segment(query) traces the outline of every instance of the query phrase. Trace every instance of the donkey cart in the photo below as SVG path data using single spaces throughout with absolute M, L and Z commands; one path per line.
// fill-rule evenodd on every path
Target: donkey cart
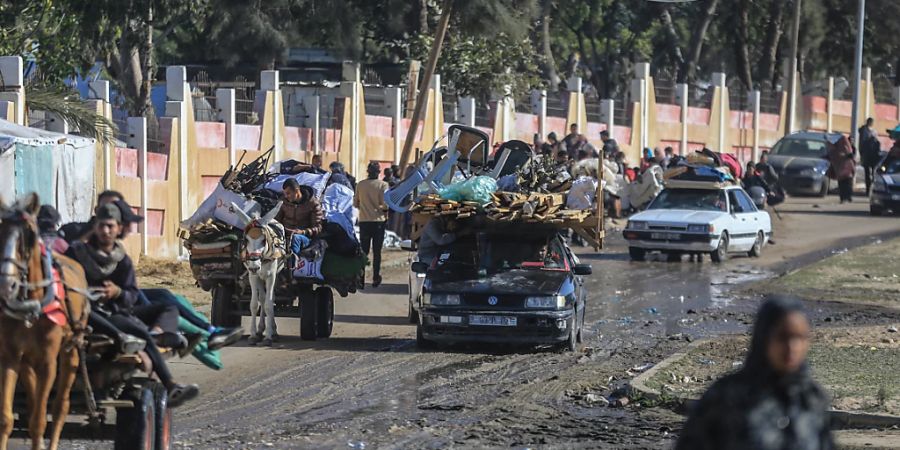
M 172 412 L 167 406 L 167 391 L 161 383 L 150 376 L 149 363 L 139 354 L 118 354 L 115 350 L 112 340 L 100 335 L 89 335 L 83 355 L 85 362 L 82 366 L 70 395 L 70 412 L 62 433 L 63 439 L 81 439 L 113 441 L 115 450 L 168 450 L 171 444 Z M 13 437 L 28 437 L 28 403 L 24 394 L 17 391 L 14 403 L 15 420 Z M 163 356 L 170 357 L 173 353 L 167 350 Z
M 229 327 L 240 326 L 242 317 L 250 315 L 251 290 L 249 284 L 247 271 L 240 257 L 240 239 L 218 239 L 213 241 L 192 246 L 190 262 L 193 273 L 200 287 L 212 294 L 211 321 L 216 326 Z M 275 317 L 287 317 L 300 318 L 300 337 L 305 340 L 330 337 L 333 329 L 334 307 L 334 289 L 343 297 L 356 291 L 356 280 L 349 278 L 339 280 L 295 276 L 290 269 L 284 268 L 277 277 L 273 296 Z M 324 258 L 337 257 L 328 254 Z

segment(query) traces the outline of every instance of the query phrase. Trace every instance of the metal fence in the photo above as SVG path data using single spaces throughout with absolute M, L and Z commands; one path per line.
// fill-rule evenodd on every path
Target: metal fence
M 779 114 L 781 113 L 782 99 L 782 92 L 769 89 L 760 92 L 760 113 Z
M 662 75 L 658 75 L 653 79 L 656 99 L 656 103 L 672 104 L 676 104 L 676 80 Z
M 894 91 L 898 88 L 895 85 L 895 80 L 891 77 L 885 74 L 878 74 L 873 77 L 873 86 L 875 99 L 876 103 L 892 104 L 896 102 L 894 95 Z
M 206 71 L 199 71 L 190 83 L 194 104 L 195 120 L 215 121 L 217 117 L 216 100 L 215 93 L 217 89 L 226 88 L 231 88 L 235 90 L 235 118 L 237 124 L 259 124 L 259 118 L 255 110 L 256 93 L 258 89 L 257 82 L 248 80 L 242 76 L 238 76 L 232 81 L 212 81 Z
M 386 95 L 385 88 L 378 86 L 364 86 L 363 93 L 364 91 L 365 110 L 366 114 L 385 116 L 389 115 L 386 103 Z

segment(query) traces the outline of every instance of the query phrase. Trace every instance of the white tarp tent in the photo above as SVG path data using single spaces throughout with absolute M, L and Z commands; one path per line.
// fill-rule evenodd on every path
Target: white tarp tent
M 95 158 L 95 145 L 93 139 L 21 126 L 0 118 L 0 197 L 8 203 L 33 191 L 39 194 L 42 203 L 53 205 L 59 210 L 63 223 L 88 220 L 91 214 L 91 208 L 95 194 L 94 172 Z

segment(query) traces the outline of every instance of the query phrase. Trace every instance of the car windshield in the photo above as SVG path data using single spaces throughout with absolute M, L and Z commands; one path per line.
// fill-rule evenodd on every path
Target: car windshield
M 667 189 L 662 191 L 652 203 L 648 207 L 649 210 L 660 209 L 679 209 L 709 211 L 720 211 L 727 212 L 727 205 L 725 192 L 721 190 L 699 189 Z
M 891 174 L 895 174 L 900 173 L 900 158 L 890 158 L 886 160 L 882 166 L 882 173 Z
M 786 138 L 777 142 L 770 152 L 771 155 L 801 157 L 820 158 L 826 155 L 826 144 L 824 140 L 802 139 L 794 139 Z
M 440 272 L 456 272 L 483 271 L 491 273 L 514 269 L 545 270 L 567 270 L 565 249 L 556 236 L 528 237 L 512 237 L 481 233 L 476 236 L 467 237 L 454 243 L 437 258 L 436 269 Z

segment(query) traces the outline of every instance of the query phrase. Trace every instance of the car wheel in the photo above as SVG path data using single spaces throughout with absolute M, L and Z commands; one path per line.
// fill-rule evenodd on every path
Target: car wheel
M 429 340 L 425 338 L 423 334 L 421 325 L 416 325 L 416 344 L 419 349 L 430 349 L 434 348 L 434 342 Z
M 870 215 L 873 216 L 881 216 L 885 213 L 884 212 L 883 208 L 878 206 L 872 205 L 870 205 Z
M 629 247 L 629 255 L 632 261 L 644 261 L 646 254 L 646 250 L 641 248 L 635 247 Z
M 756 239 L 753 246 L 747 254 L 751 257 L 760 257 L 764 241 L 764 234 L 761 230 L 757 235 Z
M 301 339 L 311 341 L 317 340 L 318 332 L 318 302 L 316 294 L 310 288 L 303 288 L 299 290 L 300 314 L 300 331 Z
M 727 233 L 723 233 L 722 237 L 721 237 L 716 250 L 711 253 L 711 258 L 713 262 L 718 263 L 725 262 L 728 258 L 728 250 L 729 238 Z
M 830 186 L 830 182 L 828 178 L 823 178 L 820 189 L 818 195 L 820 197 L 825 197 L 828 195 Z
M 333 292 L 331 288 L 326 286 L 321 286 L 315 290 L 315 294 L 317 302 L 317 337 L 322 338 L 327 338 L 331 336 L 333 330 L 334 308 Z
M 563 350 L 569 352 L 574 352 L 578 351 L 579 346 L 579 342 L 577 338 L 578 331 L 577 330 L 577 325 L 578 323 L 577 316 L 573 315 L 573 317 L 568 324 L 569 328 L 569 333 L 568 338 L 563 344 Z
M 418 313 L 415 309 L 411 300 L 409 301 L 408 302 L 408 320 L 410 324 L 416 324 L 419 322 L 419 318 Z

